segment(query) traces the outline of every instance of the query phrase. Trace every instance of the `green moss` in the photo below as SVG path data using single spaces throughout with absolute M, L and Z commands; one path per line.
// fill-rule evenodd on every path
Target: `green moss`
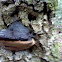
M 59 48 L 59 43 L 57 41 L 54 46 L 53 46 L 51 50 L 52 54 L 50 57 L 50 59 L 55 61 L 59 62 L 60 57 Z
M 55 11 L 58 9 L 58 0 L 48 0 L 48 7 Z

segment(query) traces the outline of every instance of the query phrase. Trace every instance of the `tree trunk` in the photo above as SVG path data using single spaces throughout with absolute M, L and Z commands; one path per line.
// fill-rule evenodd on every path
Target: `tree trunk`
M 14 60 L 17 62 L 56 62 L 53 60 L 51 60 L 51 56 L 52 58 L 56 57 L 52 54 L 51 49 L 53 45 L 53 43 L 52 39 L 51 39 L 53 35 L 52 32 L 53 25 L 52 24 L 51 18 L 54 17 L 53 11 L 57 10 L 52 8 L 55 8 L 51 6 L 53 3 L 51 4 L 50 2 L 52 1 L 38 1 L 34 0 L 32 1 L 30 0 L 26 2 L 26 0 L 23 0 L 19 2 L 12 3 L 12 2 L 11 0 L 9 4 L 8 1 L 3 3 L 2 1 L 0 5 L 1 5 L 0 12 L 2 12 L 0 16 L 1 22 L 2 20 L 3 22 L 2 26 L 3 24 L 3 27 L 4 25 L 5 27 L 4 22 L 7 24 L 7 26 L 10 26 L 11 23 L 19 19 L 23 20 L 21 21 L 23 25 L 24 24 L 29 30 L 33 30 L 31 31 L 33 32 L 35 36 L 36 44 L 32 47 L 31 48 L 24 51 L 21 51 L 15 52 L 15 57 L 13 61 L 13 56 L 11 51 L 7 51 L 7 50 L 1 48 L 1 58 L 0 58 L 3 62 L 5 59 L 5 61 L 7 60 L 9 62 L 14 62 Z M 3 17 L 1 18 L 2 13 L 4 16 L 4 17 Z M 4 18 L 4 21 L 3 21 L 3 18 Z M 1 59 L 2 57 L 3 59 L 3 60 Z

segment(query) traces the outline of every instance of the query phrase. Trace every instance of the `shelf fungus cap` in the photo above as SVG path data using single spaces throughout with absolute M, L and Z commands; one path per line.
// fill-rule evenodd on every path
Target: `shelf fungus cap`
M 10 41 L 0 40 L 3 42 L 3 46 L 4 45 L 6 50 L 16 50 L 14 51 L 24 50 L 28 49 L 34 45 L 35 45 L 35 40 L 33 39 L 29 41 L 19 41 L 21 40 L 17 41 Z

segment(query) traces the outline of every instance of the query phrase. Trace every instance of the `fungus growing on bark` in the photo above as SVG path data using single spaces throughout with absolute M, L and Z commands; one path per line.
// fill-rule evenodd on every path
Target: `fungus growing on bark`
M 26 27 L 19 21 L 18 20 L 12 23 L 12 24 L 8 27 L 8 29 L 4 29 L 2 31 L 0 31 L 0 39 L 1 41 L 4 42 L 5 47 L 8 47 L 4 49 L 9 49 L 9 50 L 17 50 L 17 47 L 21 49 L 18 49 L 18 50 L 24 50 L 24 49 L 27 49 L 29 48 L 35 44 L 34 37 L 33 33 L 29 31 L 27 27 Z M 15 46 L 16 48 L 13 49 L 13 48 L 10 48 L 10 47 L 14 47 Z M 14 41 L 12 42 L 12 41 Z M 12 44 L 12 43 L 14 43 Z M 9 43 L 9 44 L 8 44 Z
M 34 36 L 33 33 L 30 32 L 27 27 L 26 27 L 19 21 L 15 21 L 17 22 L 13 22 L 8 28 L 9 29 L 3 29 L 0 33 L 0 39 L 6 39 L 10 40 L 8 39 L 15 40 L 24 40 L 22 41 L 26 40 L 24 41 L 33 40 L 31 39 L 35 37 Z

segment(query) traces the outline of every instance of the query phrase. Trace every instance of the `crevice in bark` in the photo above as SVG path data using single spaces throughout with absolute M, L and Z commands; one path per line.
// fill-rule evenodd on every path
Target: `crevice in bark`
M 5 15 L 1 14 L 2 20 L 3 21 L 5 26 L 8 28 L 8 27 L 5 21 L 4 16 Z
M 51 15 L 52 11 L 50 8 L 49 11 L 47 13 L 48 21 L 51 26 L 52 24 L 51 19 Z
M 4 6 L 9 6 L 9 4 L 14 4 L 15 3 L 14 0 L 10 1 L 12 0 L 5 0 L 1 2 L 3 5 Z
M 28 17 L 29 21 L 34 20 L 36 20 L 36 16 L 35 16 L 30 13 L 29 12 Z
M 19 9 L 17 5 L 16 8 L 14 12 L 9 16 L 14 17 L 12 16 L 17 15 L 18 17 Z
M 47 14 L 47 3 L 46 2 L 42 2 L 44 3 L 44 10 L 43 8 L 44 15 Z
M 21 1 L 20 5 L 19 6 L 23 3 L 30 7 L 32 7 L 32 10 L 35 12 L 42 13 L 44 9 L 39 12 L 39 11 L 34 8 L 36 4 L 35 5 L 33 4 L 28 4 L 27 2 Z M 44 3 L 45 4 L 47 2 L 41 2 L 41 4 Z M 47 7 L 45 6 L 44 4 L 45 8 Z
M 40 60 L 41 58 L 41 62 L 43 61 L 44 62 L 50 62 L 48 61 L 45 59 L 44 60 L 41 56 Z

